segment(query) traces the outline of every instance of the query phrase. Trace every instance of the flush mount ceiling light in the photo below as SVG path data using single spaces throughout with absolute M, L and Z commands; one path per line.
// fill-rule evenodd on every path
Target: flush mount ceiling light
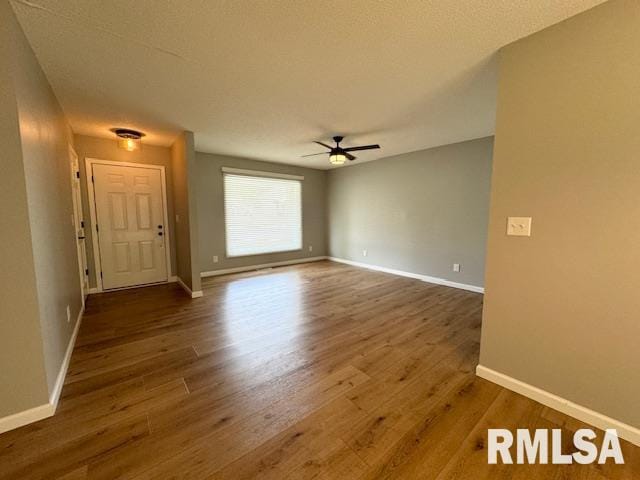
M 118 144 L 119 147 L 128 151 L 139 150 L 141 143 L 140 139 L 146 135 L 141 132 L 130 129 L 122 128 L 114 128 L 110 130 L 119 137 Z

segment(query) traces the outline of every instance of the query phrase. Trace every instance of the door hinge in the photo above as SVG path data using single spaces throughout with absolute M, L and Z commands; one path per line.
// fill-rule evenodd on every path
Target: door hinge
M 80 179 L 80 173 L 78 170 L 76 173 L 76 178 Z
M 89 268 L 85 269 L 85 275 L 88 276 L 89 274 L 89 269 L 87 269 Z
M 82 219 L 80 222 L 81 228 L 84 228 L 85 227 L 84 222 Z
M 101 270 L 100 274 L 101 280 L 103 278 L 103 274 Z
M 94 177 L 92 174 L 91 179 L 92 183 L 94 183 Z
M 96 226 L 96 232 L 99 232 L 99 227 L 97 223 Z

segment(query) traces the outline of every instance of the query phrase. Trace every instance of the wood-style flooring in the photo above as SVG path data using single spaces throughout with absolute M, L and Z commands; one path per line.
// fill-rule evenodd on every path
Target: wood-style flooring
M 0 435 L 0 479 L 171 479 L 375 479 L 631 479 L 640 477 L 640 449 L 623 441 L 626 465 L 590 466 L 487 466 L 486 439 L 488 428 L 563 428 L 568 450 L 572 431 L 582 426 L 579 422 L 475 376 L 480 338 L 482 295 L 329 262 L 316 263 L 204 280 L 204 298 L 190 299 L 174 284 L 90 296 L 57 413 L 52 418 Z

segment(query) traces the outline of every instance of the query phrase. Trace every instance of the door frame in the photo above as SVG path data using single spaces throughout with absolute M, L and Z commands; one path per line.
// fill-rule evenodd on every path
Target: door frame
M 68 149 L 70 160 L 70 168 L 73 210 L 73 216 L 78 263 L 82 301 L 82 306 L 84 307 L 86 298 L 89 292 L 89 285 L 87 269 L 88 265 L 86 253 L 86 240 L 83 248 L 80 248 L 78 235 L 85 235 L 85 231 L 83 214 L 82 195 L 80 175 L 80 160 L 73 146 L 69 143 Z
M 95 227 L 97 220 L 95 193 L 92 170 L 94 165 L 97 164 L 126 167 L 145 168 L 159 170 L 161 175 L 161 179 L 162 201 L 164 213 L 164 224 L 167 226 L 164 232 L 165 240 L 165 246 L 167 281 L 158 283 L 169 283 L 172 277 L 171 258 L 171 246 L 170 231 L 168 217 L 168 207 L 166 181 L 165 166 L 153 164 L 106 160 L 87 157 L 85 159 L 85 171 L 91 221 L 91 228 L 94 266 L 96 271 L 96 292 L 103 292 L 103 284 L 100 272 L 102 271 L 98 233 Z M 123 288 L 138 288 L 144 285 L 137 285 Z

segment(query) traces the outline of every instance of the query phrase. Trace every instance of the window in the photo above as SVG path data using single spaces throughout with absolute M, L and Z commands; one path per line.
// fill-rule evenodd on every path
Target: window
M 287 178 L 276 178 L 264 176 L 261 172 L 253 172 L 254 175 L 233 173 L 240 171 L 229 168 L 223 168 L 226 236 L 226 250 L 229 257 L 297 250 L 302 249 L 301 181 L 302 177 L 286 176 Z

